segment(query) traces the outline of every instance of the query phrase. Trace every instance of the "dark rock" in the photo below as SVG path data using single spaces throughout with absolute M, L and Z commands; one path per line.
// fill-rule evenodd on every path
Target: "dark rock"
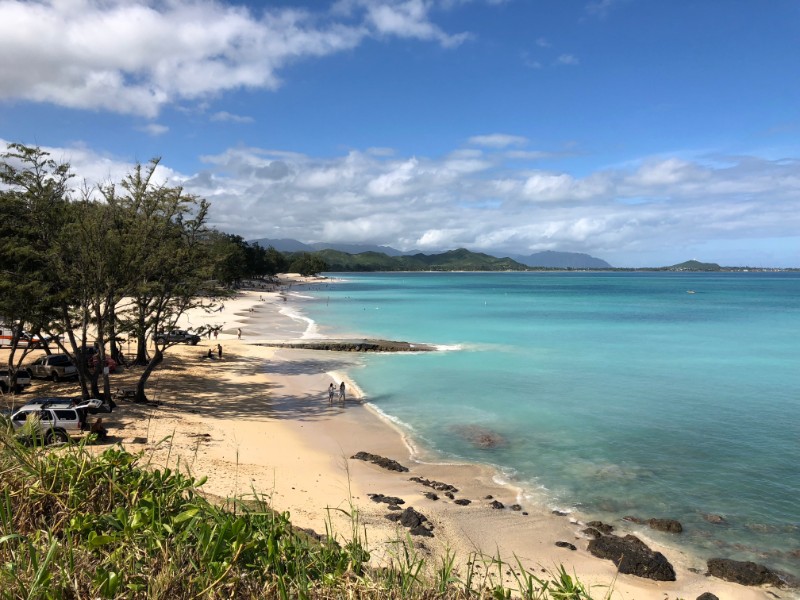
M 583 533 L 588 536 L 595 539 L 602 537 L 603 534 L 601 532 L 594 528 L 587 528 L 581 531 Z
M 403 499 L 396 497 L 392 497 L 386 496 L 382 494 L 368 494 L 371 500 L 377 503 L 385 503 L 391 505 L 400 505 L 406 503 Z
M 356 459 L 370 462 L 388 470 L 400 472 L 408 472 L 409 469 L 394 460 L 383 457 L 362 451 L 361 451 L 351 457 L 351 459 Z
M 781 587 L 789 583 L 787 576 L 781 573 L 772 570 L 765 566 L 749 561 L 739 561 L 721 558 L 712 558 L 707 561 L 708 574 L 724 580 L 750 586 L 757 586 L 767 584 Z
M 394 511 L 398 511 L 403 509 L 399 506 L 400 505 L 395 504 L 389 504 L 387 508 L 390 510 Z
M 521 511 L 522 507 L 518 504 L 514 504 L 509 507 L 512 511 Z
M 632 522 L 638 524 L 644 524 L 645 520 L 632 516 L 624 516 L 623 519 L 625 521 Z
M 573 544 L 569 542 L 563 541 L 557 541 L 555 544 L 557 547 L 568 548 L 569 550 L 576 551 L 577 547 Z
M 485 496 L 486 501 L 487 500 L 489 500 L 493 499 L 493 496 L 492 495 L 489 495 Z
M 274 343 L 262 343 L 257 345 L 272 347 L 314 350 L 352 352 L 406 352 L 435 351 L 436 347 L 423 344 L 415 344 L 403 341 L 379 340 L 329 340 Z
M 499 502 L 501 501 L 494 500 L 490 505 L 493 509 L 501 509 L 505 508 L 503 503 Z
M 447 493 L 446 491 L 444 495 L 448 498 L 452 500 L 454 499 L 454 495 L 453 493 L 448 491 Z
M 529 514 L 528 512 L 524 511 L 521 514 L 524 516 L 528 516 Z
M 436 501 L 439 500 L 439 496 L 436 493 L 432 492 L 425 492 L 424 495 L 428 499 Z
M 709 592 L 706 592 L 698 596 L 696 600 L 719 600 L 719 598 L 715 595 Z
M 552 514 L 563 517 L 566 516 L 568 516 L 569 513 L 558 510 L 554 510 L 553 509 Z
M 507 444 L 505 438 L 496 432 L 479 425 L 470 425 L 455 427 L 453 429 L 457 435 L 461 436 L 477 448 L 482 449 L 493 449 Z
M 411 534 L 420 536 L 433 537 L 433 526 L 424 515 L 416 511 L 412 507 L 408 507 L 401 513 L 386 514 L 386 518 L 392 521 L 398 522 L 405 527 L 409 528 Z
M 652 518 L 647 521 L 650 528 L 659 531 L 673 533 L 681 533 L 683 530 L 681 523 L 679 521 L 672 519 L 662 519 Z
M 727 524 L 727 520 L 723 516 L 716 514 L 703 514 L 703 518 L 710 523 L 714 524 L 718 524 L 722 525 Z
M 438 491 L 446 492 L 450 492 L 454 493 L 460 491 L 452 485 L 437 481 L 425 479 L 420 477 L 413 477 L 409 480 L 419 483 L 424 486 L 433 488 Z
M 605 535 L 589 542 L 588 549 L 594 556 L 610 560 L 616 565 L 621 573 L 634 575 L 658 581 L 676 581 L 675 570 L 662 553 L 652 551 L 648 546 L 632 535 L 628 535 L 623 538 L 612 535 Z
M 454 500 L 454 504 L 465 506 L 471 504 L 471 502 L 469 499 L 465 499 L 461 498 L 463 499 L 458 499 Z
M 592 521 L 587 523 L 587 526 L 591 527 L 597 530 L 603 534 L 608 535 L 614 531 L 614 527 L 608 524 L 606 524 L 600 521 Z

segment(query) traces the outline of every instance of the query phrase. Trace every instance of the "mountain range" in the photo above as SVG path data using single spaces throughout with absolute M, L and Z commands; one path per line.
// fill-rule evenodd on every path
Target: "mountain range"
M 261 238 L 248 241 L 252 244 L 257 244 L 265 248 L 271 246 L 282 252 L 317 252 L 325 250 L 331 250 L 352 255 L 360 255 L 366 253 L 382 254 L 391 257 L 416 257 L 421 263 L 425 262 L 421 257 L 429 256 L 417 250 L 404 252 L 388 246 L 371 244 L 337 243 L 318 242 L 309 244 L 293 239 L 284 238 L 280 239 Z M 490 252 L 484 255 L 488 258 L 508 259 L 529 267 L 564 269 L 602 269 L 613 268 L 605 261 L 587 254 L 568 252 L 543 251 L 527 255 L 494 253 Z M 337 256 L 336 263 L 343 262 L 342 257 Z M 328 256 L 327 260 L 334 257 Z

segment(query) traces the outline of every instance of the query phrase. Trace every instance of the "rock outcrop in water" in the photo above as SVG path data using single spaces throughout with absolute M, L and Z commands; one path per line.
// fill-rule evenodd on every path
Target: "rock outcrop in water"
M 487 450 L 507 445 L 506 439 L 498 433 L 488 428 L 477 425 L 465 425 L 453 427 L 453 431 L 459 436 L 463 438 L 477 448 Z
M 323 339 L 310 341 L 264 342 L 256 345 L 281 348 L 348 352 L 421 352 L 436 351 L 435 347 L 424 344 L 415 344 L 403 341 L 379 340 L 341 340 Z
M 797 586 L 799 582 L 785 574 L 774 571 L 765 566 L 749 561 L 741 561 L 719 558 L 712 558 L 707 561 L 708 574 L 724 580 L 733 582 L 748 586 L 773 585 L 778 587 Z
M 679 521 L 672 519 L 664 519 L 651 518 L 647 522 L 650 528 L 659 531 L 671 533 L 681 533 L 683 530 L 682 525 Z

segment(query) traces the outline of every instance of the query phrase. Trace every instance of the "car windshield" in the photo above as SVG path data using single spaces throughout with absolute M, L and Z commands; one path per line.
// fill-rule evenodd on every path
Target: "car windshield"
M 56 355 L 51 357 L 50 364 L 53 365 L 67 365 L 71 364 L 69 357 L 65 355 Z

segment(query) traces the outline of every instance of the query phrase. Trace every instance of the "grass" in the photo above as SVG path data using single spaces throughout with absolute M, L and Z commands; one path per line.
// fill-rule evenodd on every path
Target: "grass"
M 370 567 L 370 553 L 355 508 L 348 512 L 352 525 L 348 539 L 340 539 L 330 527 L 321 541 L 293 528 L 288 513 L 276 513 L 262 497 L 246 502 L 230 499 L 218 504 L 205 499 L 198 491 L 203 482 L 177 470 L 148 465 L 144 454 L 131 454 L 116 446 L 94 455 L 81 444 L 58 448 L 24 447 L 17 442 L 5 422 L 0 427 L 0 599 L 124 598 L 137 599 L 243 598 L 360 599 L 521 598 L 541 600 L 591 600 L 589 591 L 561 568 L 544 580 L 517 565 L 512 569 L 517 585 L 512 589 L 500 583 L 509 567 L 496 557 L 473 556 L 463 577 L 456 574 L 454 554 L 449 551 L 429 568 L 409 538 L 398 540 L 395 553 L 387 568 Z M 475 567 L 483 565 L 480 576 Z

